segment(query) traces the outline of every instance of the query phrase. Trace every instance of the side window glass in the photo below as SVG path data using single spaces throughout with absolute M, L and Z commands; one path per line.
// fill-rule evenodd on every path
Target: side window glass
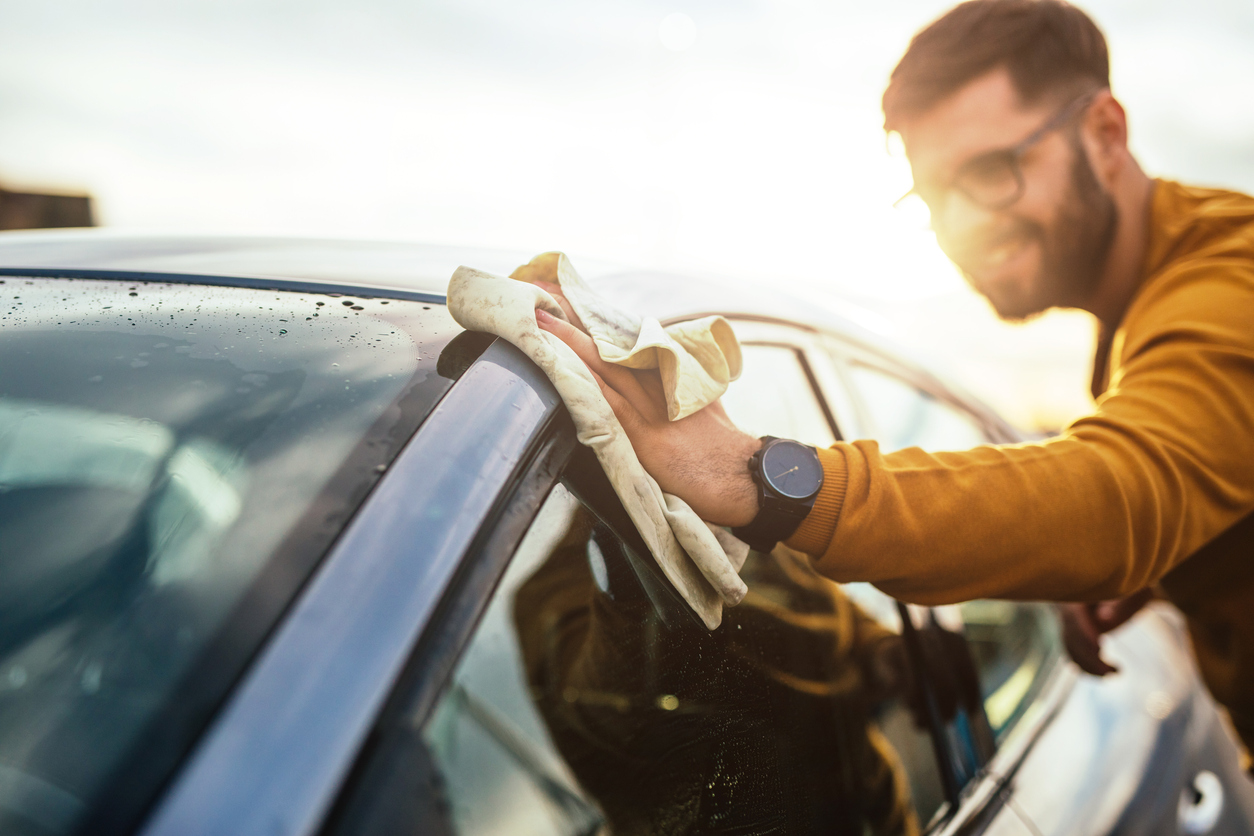
M 520 648 L 513 612 L 520 588 L 553 555 L 579 549 L 588 534 L 589 517 L 567 489 L 557 485 L 519 547 L 473 638 L 457 667 L 447 692 L 423 727 L 422 736 L 443 779 L 452 831 L 461 834 L 577 834 L 594 832 L 601 815 L 585 798 L 554 746 L 531 697 L 525 657 Z
M 876 438 L 885 452 L 915 446 L 931 451 L 944 450 L 964 450 L 987 442 L 986 432 L 973 417 L 892 375 L 866 365 L 851 363 L 847 370 L 872 422 Z
M 971 648 L 980 680 L 986 714 L 999 743 L 1027 710 L 1061 657 L 1060 633 L 1052 606 L 1040 603 L 979 600 L 965 603 L 959 607 L 966 637 Z
M 621 506 L 605 496 L 608 486 L 594 467 L 570 467 L 522 542 L 434 709 L 391 733 L 408 747 L 407 770 L 390 769 L 387 780 L 400 781 L 393 798 L 418 799 L 408 817 L 436 834 L 652 834 L 732 832 L 915 834 L 941 804 L 940 779 L 930 738 L 917 727 L 895 675 L 883 675 L 897 636 L 859 608 L 837 585 L 817 575 L 806 557 L 782 547 L 769 554 L 752 553 L 741 572 L 750 589 L 742 604 L 726 609 L 721 627 L 709 632 L 693 617 L 676 616 L 660 572 L 623 521 Z M 343 817 L 335 833 L 367 833 L 382 814 Z
M 744 364 L 741 378 L 730 386 L 722 401 L 729 416 L 739 427 L 756 436 L 770 435 L 798 440 L 816 446 L 830 446 L 836 439 L 798 351 L 788 346 L 749 343 L 742 346 Z
M 1051 608 L 1041 604 L 1000 601 L 972 601 L 959 606 L 957 614 L 973 656 L 989 724 L 998 742 L 1003 739 L 1040 691 L 1060 654 L 1059 631 Z M 972 416 L 879 369 L 852 362 L 847 369 L 874 425 L 877 439 L 885 452 L 915 445 L 926 450 L 963 450 L 988 442 L 984 430 Z M 886 606 L 869 602 L 879 593 L 871 589 L 867 606 Z

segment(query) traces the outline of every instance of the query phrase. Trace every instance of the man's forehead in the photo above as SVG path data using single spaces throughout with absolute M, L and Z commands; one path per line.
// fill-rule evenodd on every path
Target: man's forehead
M 903 121 L 900 132 L 907 155 L 917 180 L 921 178 L 945 177 L 964 162 L 982 153 L 1012 147 L 1038 127 L 1047 105 L 1025 107 L 1008 71 L 1002 66 L 971 81 L 928 110 Z

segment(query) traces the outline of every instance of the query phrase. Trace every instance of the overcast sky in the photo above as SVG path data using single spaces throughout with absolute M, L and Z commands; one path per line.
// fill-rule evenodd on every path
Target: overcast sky
M 1013 412 L 1024 377 L 1007 360 L 1067 369 L 1064 390 L 1082 377 L 1089 327 L 1081 318 L 1056 317 L 1010 334 L 966 291 L 918 217 L 889 208 L 910 183 L 905 161 L 891 153 L 880 129 L 879 94 L 911 34 L 949 5 L 928 0 L 853 3 L 836 0 L 703 0 L 692 2 L 448 0 L 0 0 L 0 184 L 88 191 L 95 197 L 102 223 L 123 228 L 400 238 L 537 251 L 556 249 L 642 265 L 728 275 L 817 295 L 855 298 L 880 311 L 914 342 L 941 342 L 962 378 Z M 1105 0 L 1085 5 L 1110 39 L 1115 91 L 1129 109 L 1133 148 L 1151 174 L 1254 191 L 1254 8 L 1252 0 Z M 1073 410 L 1079 394 L 1060 395 Z

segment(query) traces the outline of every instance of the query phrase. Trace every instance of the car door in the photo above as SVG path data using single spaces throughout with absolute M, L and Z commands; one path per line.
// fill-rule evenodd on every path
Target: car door
M 574 448 L 567 457 L 522 467 L 516 478 L 519 498 L 499 518 L 528 521 L 515 535 L 504 570 L 482 569 L 492 561 L 472 549 L 465 557 L 465 574 L 477 578 L 452 590 L 440 605 L 444 620 L 429 626 L 322 828 L 327 836 L 400 832 L 453 833 L 916 833 L 941 808 L 944 777 L 929 731 L 915 727 L 899 694 L 872 694 L 867 667 L 874 648 L 891 633 L 833 583 L 817 575 L 806 557 L 783 547 L 750 557 L 742 571 L 750 592 L 715 631 L 707 631 L 664 580 L 588 449 Z M 792 418 L 816 432 L 837 435 L 834 414 L 817 397 L 817 377 L 807 367 L 809 349 L 782 331 L 746 339 L 746 380 L 762 380 L 811 415 Z M 552 437 L 569 439 L 571 428 L 554 427 Z M 806 387 L 774 385 L 788 378 Z

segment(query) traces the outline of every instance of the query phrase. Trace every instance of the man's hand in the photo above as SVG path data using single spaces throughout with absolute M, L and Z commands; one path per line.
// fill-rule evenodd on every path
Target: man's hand
M 602 361 L 591 337 L 579 329 L 537 309 L 537 325 L 569 345 L 592 372 L 632 444 L 641 463 L 665 491 L 684 499 L 702 519 L 719 525 L 738 526 L 750 523 L 758 511 L 757 491 L 746 465 L 761 441 L 735 428 L 718 401 L 681 420 L 669 422 L 660 379 L 656 371 L 635 371 Z M 539 284 L 556 299 L 573 322 L 579 321 L 554 285 Z
M 1082 670 L 1092 675 L 1101 676 L 1118 672 L 1118 668 L 1105 661 L 1101 656 L 1100 647 L 1101 635 L 1118 627 L 1127 621 L 1153 599 L 1153 590 L 1146 588 L 1126 598 L 1095 603 L 1059 605 L 1059 610 L 1062 618 L 1064 642 L 1070 656 Z

